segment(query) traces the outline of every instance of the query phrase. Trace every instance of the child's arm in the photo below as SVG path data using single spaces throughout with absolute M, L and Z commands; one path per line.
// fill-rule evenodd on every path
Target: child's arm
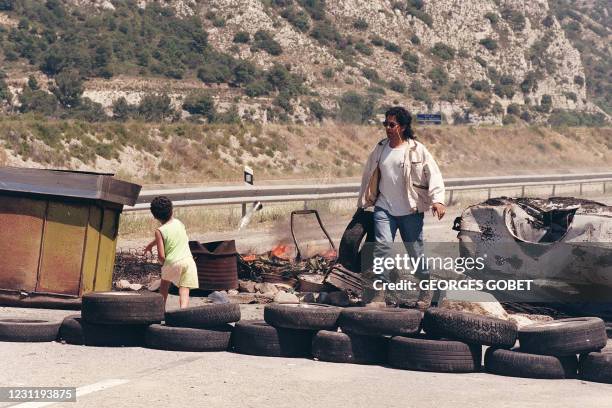
M 148 244 L 147 244 L 144 250 L 144 252 L 145 256 L 147 252 L 148 252 L 152 253 L 152 249 L 156 244 L 156 239 L 154 239 Z
M 165 253 L 163 239 L 161 232 L 157 229 L 155 232 L 155 241 L 154 241 L 157 247 L 158 257 L 159 262 L 162 264 L 165 262 Z

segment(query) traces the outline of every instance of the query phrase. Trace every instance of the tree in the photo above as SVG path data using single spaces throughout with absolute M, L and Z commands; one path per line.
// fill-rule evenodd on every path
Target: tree
M 78 72 L 72 68 L 61 72 L 55 77 L 55 87 L 52 88 L 52 91 L 62 106 L 69 109 L 78 105 L 84 90 L 83 87 L 83 82 Z
M 214 120 L 216 113 L 215 105 L 214 101 L 210 95 L 202 92 L 198 92 L 190 95 L 186 98 L 182 106 L 184 110 L 188 112 L 193 115 L 200 115 L 206 117 L 209 122 L 215 121 Z
M 344 122 L 355 123 L 363 123 L 370 119 L 374 112 L 374 99 L 371 97 L 366 97 L 353 91 L 349 91 L 343 94 L 339 102 L 340 109 L 339 112 L 339 119 Z
M 145 120 L 156 121 L 164 120 L 172 117 L 175 113 L 171 105 L 171 100 L 169 96 L 164 94 L 159 95 L 155 94 L 148 94 L 142 98 L 137 108 L 138 116 Z
M 130 118 L 134 110 L 132 106 L 128 104 L 127 100 L 123 97 L 121 97 L 114 101 L 112 105 L 113 119 L 120 121 L 124 121 Z
M 434 89 L 438 89 L 447 84 L 448 82 L 448 76 L 444 69 L 438 66 L 433 68 L 428 74 L 428 77 L 432 82 Z

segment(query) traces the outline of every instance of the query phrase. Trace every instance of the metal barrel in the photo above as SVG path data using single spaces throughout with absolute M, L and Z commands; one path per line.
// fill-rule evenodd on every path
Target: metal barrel
M 234 240 L 218 241 L 203 243 L 195 241 L 190 241 L 189 245 L 197 266 L 199 285 L 199 289 L 206 290 L 229 290 L 238 288 L 238 255 Z

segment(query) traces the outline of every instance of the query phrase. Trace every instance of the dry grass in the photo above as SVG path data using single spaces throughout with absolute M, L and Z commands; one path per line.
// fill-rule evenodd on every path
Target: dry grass
M 138 122 L 89 124 L 76 121 L 44 121 L 26 116 L 23 120 L 0 119 L 0 160 L 7 164 L 23 165 L 25 159 L 42 166 L 112 171 L 122 178 L 143 184 L 204 184 L 241 182 L 243 165 L 254 167 L 257 182 L 290 179 L 309 179 L 324 182 L 345 178 L 358 178 L 369 151 L 385 135 L 381 127 L 340 124 L 328 122 L 320 126 L 243 124 L 239 125 L 198 125 L 189 123 L 151 124 Z M 417 127 L 416 134 L 437 159 L 445 177 L 588 171 L 609 169 L 612 161 L 612 128 L 576 128 L 552 129 L 543 127 L 445 126 Z

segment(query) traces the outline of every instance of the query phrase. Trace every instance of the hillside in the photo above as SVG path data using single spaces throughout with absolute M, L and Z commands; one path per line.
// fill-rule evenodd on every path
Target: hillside
M 95 0 L 0 0 L 0 61 L 5 78 L 0 78 L 0 96 L 5 114 L 36 112 L 51 117 L 69 117 L 95 121 L 112 115 L 116 120 L 135 119 L 175 121 L 184 118 L 210 122 L 234 122 L 239 121 L 313 123 L 328 118 L 351 123 L 368 122 L 387 105 L 404 104 L 414 112 L 442 112 L 449 123 L 476 122 L 507 124 L 519 122 L 582 125 L 601 125 L 610 120 L 610 3 L 605 0 L 535 0 L 415 0 L 397 1 L 375 0 L 205 0 L 197 1 Z
M 327 124 L 322 126 L 267 124 L 230 125 L 181 123 L 167 124 L 147 124 L 140 122 L 91 124 L 77 121 L 55 121 L 41 122 L 35 118 L 0 120 L 0 152 L 0 166 L 7 165 L 94 170 L 117 173 L 118 177 L 142 183 L 187 183 L 242 182 L 242 166 L 249 165 L 254 169 L 257 183 L 274 179 L 316 179 L 323 182 L 332 182 L 340 178 L 358 178 L 370 150 L 385 134 L 380 126 Z M 416 135 L 436 157 L 445 177 L 599 171 L 609 171 L 612 160 L 612 128 L 567 128 L 557 129 L 517 126 L 440 126 L 416 128 Z

